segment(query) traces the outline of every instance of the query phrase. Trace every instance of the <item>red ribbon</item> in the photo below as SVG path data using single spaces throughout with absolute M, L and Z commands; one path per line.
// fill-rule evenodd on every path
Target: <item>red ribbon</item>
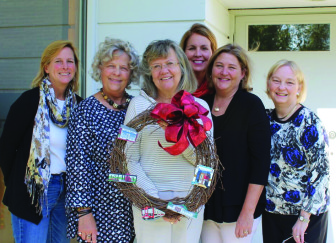
M 172 155 L 176 155 L 180 154 L 188 148 L 190 142 L 195 148 L 206 139 L 206 131 L 210 130 L 212 126 L 212 122 L 206 115 L 210 112 L 199 104 L 190 93 L 182 90 L 172 98 L 171 104 L 163 103 L 158 103 L 151 113 L 152 117 L 162 120 L 168 123 L 168 125 L 165 131 L 165 137 L 168 142 L 174 142 L 175 144 L 169 147 L 164 148 L 158 140 L 159 146 Z M 196 119 L 202 119 L 203 125 L 199 124 Z

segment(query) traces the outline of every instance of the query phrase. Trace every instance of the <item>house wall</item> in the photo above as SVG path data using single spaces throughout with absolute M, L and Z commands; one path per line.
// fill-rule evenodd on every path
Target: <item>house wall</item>
M 180 40 L 185 31 L 194 23 L 198 22 L 207 25 L 215 34 L 218 39 L 219 45 L 227 43 L 229 34 L 229 18 L 228 10 L 221 4 L 219 0 L 172 0 L 163 4 L 158 4 L 158 1 L 150 0 L 129 0 L 119 1 L 103 0 L 88 0 L 87 51 L 87 77 L 86 96 L 93 94 L 101 87 L 101 84 L 96 82 L 90 77 L 91 65 L 94 55 L 98 48 L 99 43 L 103 41 L 106 36 L 123 39 L 132 43 L 140 55 L 142 54 L 149 43 L 154 40 L 169 38 L 179 43 Z M 134 85 L 130 93 L 137 95 L 139 87 Z

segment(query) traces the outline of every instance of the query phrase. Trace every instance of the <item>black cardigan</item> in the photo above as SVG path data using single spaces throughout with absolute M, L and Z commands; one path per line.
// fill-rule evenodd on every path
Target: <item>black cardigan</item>
M 205 207 L 205 219 L 210 219 L 219 223 L 226 222 L 235 222 L 238 218 L 242 206 L 243 206 L 249 183 L 261 185 L 266 185 L 268 177 L 270 162 L 270 147 L 271 141 L 269 121 L 266 115 L 265 109 L 260 99 L 256 96 L 244 90 L 239 89 L 234 96 L 224 114 L 217 117 L 212 115 L 214 126 L 214 138 L 217 148 L 217 152 L 220 160 L 225 169 L 221 174 L 221 178 L 217 184 L 215 191 Z M 259 217 L 264 208 L 265 198 L 265 191 L 263 191 L 254 216 Z M 214 95 L 210 95 L 202 98 L 209 104 L 210 109 L 213 107 Z M 223 184 L 224 190 L 222 189 Z
M 30 150 L 34 120 L 37 110 L 39 102 L 39 88 L 37 87 L 23 93 L 11 106 L 5 122 L 3 132 L 0 138 L 0 166 L 4 175 L 4 179 L 6 190 L 4 195 L 3 202 L 8 208 L 10 212 L 19 217 L 28 221 L 38 224 L 43 217 L 36 212 L 35 202 L 33 206 L 26 185 L 24 182 L 25 173 Z M 78 103 L 83 99 L 76 95 L 77 103 Z

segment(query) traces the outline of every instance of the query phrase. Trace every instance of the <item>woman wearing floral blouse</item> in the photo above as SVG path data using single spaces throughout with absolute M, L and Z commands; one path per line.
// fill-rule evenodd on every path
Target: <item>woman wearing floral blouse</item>
M 270 70 L 267 77 L 267 93 L 275 105 L 275 109 L 269 110 L 269 116 L 272 136 L 271 149 L 271 164 L 268 185 L 266 186 L 267 206 L 262 218 L 264 243 L 289 242 L 303 243 L 326 242 L 328 220 L 329 190 L 329 163 L 327 155 L 328 138 L 319 118 L 312 111 L 300 104 L 304 100 L 306 92 L 306 86 L 303 74 L 295 62 L 284 60 L 280 60 Z

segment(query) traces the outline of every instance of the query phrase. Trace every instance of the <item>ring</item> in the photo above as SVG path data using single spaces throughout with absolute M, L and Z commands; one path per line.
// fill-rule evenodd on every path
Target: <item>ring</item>
M 83 234 L 80 232 L 78 232 L 78 235 L 81 236 Z
M 173 225 L 173 222 L 170 223 Z
M 87 237 L 90 238 L 91 238 L 92 234 L 88 234 Z
M 297 235 L 296 238 L 299 238 L 301 236 Z
M 248 231 L 243 231 L 244 234 L 248 234 Z

